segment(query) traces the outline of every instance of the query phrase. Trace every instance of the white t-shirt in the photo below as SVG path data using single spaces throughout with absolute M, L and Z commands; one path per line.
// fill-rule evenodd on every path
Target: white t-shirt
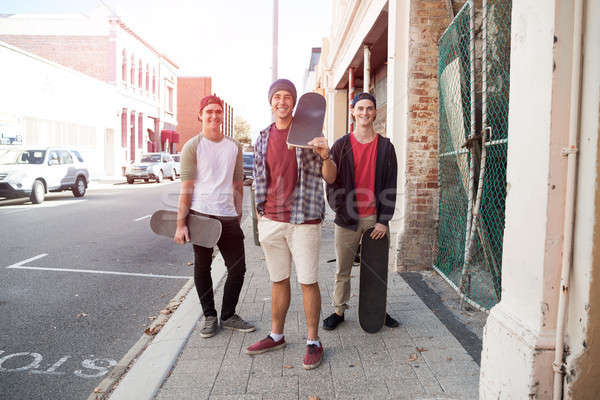
M 234 189 L 233 184 L 234 180 L 239 181 L 243 180 L 242 154 L 239 144 L 233 139 L 226 136 L 218 142 L 214 142 L 203 136 L 199 135 L 186 143 L 183 149 L 181 163 L 182 181 L 195 180 L 191 209 L 201 213 L 217 216 L 237 216 L 234 200 Z

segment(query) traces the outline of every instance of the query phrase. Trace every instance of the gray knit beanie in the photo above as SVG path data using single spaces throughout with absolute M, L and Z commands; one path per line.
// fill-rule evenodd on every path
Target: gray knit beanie
M 278 79 L 272 83 L 269 89 L 268 95 L 269 103 L 271 103 L 272 98 L 274 94 L 278 91 L 283 90 L 287 91 L 292 94 L 294 105 L 296 104 L 297 94 L 295 85 L 289 80 L 285 79 Z

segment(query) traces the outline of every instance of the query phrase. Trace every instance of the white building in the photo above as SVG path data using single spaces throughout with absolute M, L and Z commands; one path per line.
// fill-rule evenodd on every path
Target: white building
M 92 170 L 96 176 L 118 176 L 126 164 L 145 151 L 172 150 L 178 138 L 175 132 L 177 124 L 177 66 L 134 32 L 117 16 L 95 15 L 39 15 L 23 14 L 0 16 L 0 41 L 4 42 L 1 50 L 10 56 L 11 62 L 0 65 L 0 80 L 3 90 L 3 101 L 7 102 L 0 116 L 0 127 L 4 127 L 7 136 L 20 136 L 24 146 L 51 144 L 76 146 L 86 153 L 94 153 Z M 49 115 L 27 99 L 43 98 L 62 111 Z M 63 133 L 66 128 L 87 131 L 85 143 L 73 142 L 73 137 Z M 36 70 L 35 76 L 28 73 L 20 64 L 29 65 L 29 70 Z M 91 113 L 82 113 L 79 109 L 88 107 Z M 23 100 L 11 102 L 9 98 Z M 60 70 L 57 64 L 67 67 Z M 15 142 L 13 138 L 3 142 Z M 105 96 L 97 93 L 110 92 Z

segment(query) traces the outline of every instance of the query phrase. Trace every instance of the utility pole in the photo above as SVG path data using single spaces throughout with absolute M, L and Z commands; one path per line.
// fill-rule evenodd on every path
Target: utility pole
M 272 81 L 276 80 L 278 76 L 278 0 L 273 0 L 273 41 L 272 52 L 273 50 L 272 57 Z

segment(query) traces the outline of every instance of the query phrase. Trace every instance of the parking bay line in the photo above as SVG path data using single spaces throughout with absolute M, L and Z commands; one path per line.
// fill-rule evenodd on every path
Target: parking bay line
M 81 269 L 56 268 L 24 266 L 23 264 L 37 260 L 47 256 L 47 254 L 40 254 L 40 255 L 27 259 L 6 267 L 8 269 L 42 270 L 43 271 L 68 272 L 73 272 L 97 274 L 115 275 L 132 276 L 154 278 L 179 279 L 188 279 L 193 278 L 190 276 L 180 276 L 164 275 L 152 274 L 132 273 L 113 271 L 105 271 Z
M 136 219 L 133 221 L 137 222 L 151 217 L 151 213 L 150 215 L 147 215 Z

